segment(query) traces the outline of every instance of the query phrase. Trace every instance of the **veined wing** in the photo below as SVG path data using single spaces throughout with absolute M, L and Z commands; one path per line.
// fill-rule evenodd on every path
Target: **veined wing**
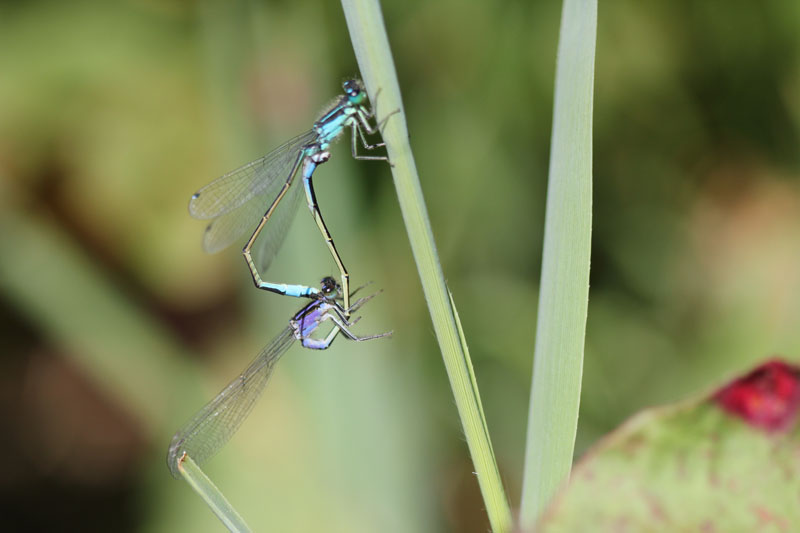
M 178 462 L 185 451 L 199 466 L 217 453 L 238 429 L 249 414 L 265 387 L 277 361 L 290 346 L 295 339 L 293 330 L 288 326 L 267 346 L 259 354 L 244 371 L 207 404 L 182 428 L 174 435 L 167 454 L 168 465 L 174 477 L 179 478 Z
M 255 196 L 274 190 L 275 195 L 285 181 L 302 148 L 316 139 L 317 135 L 312 129 L 283 144 L 264 156 L 224 175 L 198 190 L 192 197 L 189 204 L 189 211 L 192 216 L 199 219 L 212 219 L 233 211 Z
M 290 227 L 298 210 L 301 199 L 305 197 L 302 177 L 298 175 L 284 198 L 276 208 L 271 217 L 266 223 L 261 233 L 253 245 L 252 254 L 256 266 L 263 275 L 269 267 L 289 232 Z
M 254 231 L 258 223 L 278 194 L 279 188 L 272 187 L 251 198 L 236 210 L 227 213 L 211 221 L 207 227 L 203 239 L 203 246 L 207 253 L 215 253 L 227 247 L 245 234 Z M 254 246 L 254 257 L 259 268 L 265 270 L 284 241 L 289 226 L 297 209 L 303 187 L 297 183 L 303 180 L 296 175 L 289 190 L 273 212 L 271 217 L 265 225 Z M 283 186 L 285 181 L 281 180 L 279 185 Z

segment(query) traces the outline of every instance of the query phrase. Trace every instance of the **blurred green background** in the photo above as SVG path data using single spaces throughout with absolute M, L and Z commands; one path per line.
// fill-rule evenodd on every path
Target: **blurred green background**
M 237 246 L 211 257 L 201 250 L 202 223 L 190 219 L 185 206 L 195 189 L 308 128 L 347 77 L 358 74 L 340 6 L 334 2 L 97 1 L 0 2 L 0 421 L 0 498 L 6 531 L 219 531 L 223 528 L 187 486 L 170 478 L 164 458 L 171 434 L 247 364 L 303 302 L 255 291 Z M 578 453 L 643 406 L 666 402 L 709 387 L 771 353 L 797 358 L 800 344 L 800 2 L 600 3 L 596 69 L 594 248 Z M 386 291 L 366 307 L 358 332 L 394 331 L 393 339 L 357 344 L 340 340 L 326 353 L 291 348 L 247 424 L 206 470 L 256 531 L 487 531 L 487 522 L 397 206 L 389 168 L 383 163 L 353 161 L 343 141 L 314 180 L 323 212 L 356 285 L 371 280 Z M 411 138 L 443 266 L 464 323 L 500 467 L 512 504 L 519 498 L 534 335 L 560 2 L 387 1 L 382 5 L 401 83 Z M 304 207 L 267 279 L 310 284 L 337 270 Z

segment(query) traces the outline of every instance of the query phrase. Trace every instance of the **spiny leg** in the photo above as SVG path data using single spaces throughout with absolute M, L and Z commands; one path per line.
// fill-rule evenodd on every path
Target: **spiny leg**
M 305 348 L 320 350 L 323 350 L 328 348 L 339 333 L 341 333 L 341 329 L 335 325 L 324 339 L 319 339 L 309 336 L 302 338 L 301 343 Z M 318 320 L 312 329 L 316 329 L 323 321 L 330 319 L 330 315 L 326 313 L 323 318 Z M 343 322 L 349 326 L 351 326 L 359 321 L 361 317 L 357 317 L 349 323 L 346 319 L 342 319 Z
M 331 301 L 331 308 L 341 319 L 346 321 L 349 314 L 351 314 L 356 311 L 367 302 L 384 291 L 381 289 L 375 293 L 361 298 L 352 303 L 352 304 L 348 310 L 350 312 L 346 314 L 345 309 L 337 302 Z M 366 286 L 365 284 L 351 293 L 352 297 L 357 291 Z M 350 322 L 346 322 L 346 325 L 351 326 L 356 322 L 354 321 Z
M 361 341 L 384 337 L 392 335 L 392 331 L 363 337 L 359 337 L 352 333 L 349 329 L 361 319 L 361 315 L 349 321 L 340 308 L 333 305 L 320 321 L 320 323 L 326 320 L 330 320 L 334 322 L 336 326 L 345 336 L 351 340 Z M 364 303 L 379 293 L 375 294 L 359 299 L 350 310 L 354 311 Z
M 393 331 L 386 332 L 379 334 L 364 336 L 359 337 L 352 333 L 346 324 L 336 316 L 332 315 L 327 315 L 324 319 L 329 319 L 336 324 L 335 330 L 341 331 L 348 339 L 359 342 L 369 340 L 390 336 L 392 335 Z M 354 320 L 353 324 L 358 320 Z
M 276 208 L 291 186 L 296 173 L 299 166 L 304 157 L 302 151 L 298 156 L 285 183 L 276 197 L 260 221 L 257 227 L 244 247 L 242 252 L 249 268 L 255 285 L 257 288 L 280 294 L 298 297 L 309 297 L 316 294 L 320 291 L 315 288 L 302 285 L 279 284 L 263 281 L 253 260 L 251 250 L 253 245 Z
M 339 333 L 344 334 L 348 339 L 359 342 L 390 336 L 393 335 L 391 331 L 380 334 L 365 336 L 358 336 L 353 333 L 346 324 L 345 321 L 331 314 L 327 314 L 321 321 L 328 320 L 334 321 L 334 326 L 327 336 L 323 339 L 318 339 L 311 337 L 304 337 L 301 342 L 305 348 L 321 350 L 326 349 L 330 346 Z M 360 318 L 359 316 L 349 324 L 355 324 Z
M 351 127 L 352 132 L 351 137 L 351 153 L 353 158 L 359 160 L 389 161 L 387 156 L 376 156 L 360 155 L 357 150 L 357 137 L 359 137 L 363 145 L 366 149 L 373 149 L 385 146 L 385 143 L 382 142 L 374 144 L 369 144 L 364 136 L 362 128 L 359 124 L 354 122 Z
M 351 125 L 352 132 L 351 137 L 351 153 L 354 158 L 360 160 L 377 160 L 389 162 L 388 156 L 371 156 L 361 155 L 357 153 L 356 134 L 360 138 L 361 142 L 365 149 L 371 150 L 376 148 L 385 146 L 384 142 L 370 144 L 364 135 L 364 131 L 371 135 L 377 133 L 393 114 L 399 113 L 399 108 L 389 114 L 373 128 L 368 119 L 373 116 L 373 113 L 358 113 L 358 120 Z
M 348 339 L 359 342 L 369 340 L 390 336 L 393 335 L 391 331 L 379 334 L 364 336 L 357 336 L 349 329 L 361 319 L 361 316 L 357 317 L 350 321 L 346 318 L 338 307 L 332 306 L 329 310 L 334 312 L 325 312 L 323 316 L 316 321 L 312 329 L 315 330 L 323 322 L 330 319 L 335 325 L 324 339 L 319 339 L 309 336 L 301 338 L 301 344 L 306 348 L 319 350 L 326 349 L 330 346 L 339 333 L 344 334 Z M 362 303 L 375 295 L 360 299 L 359 302 Z
M 334 327 L 324 339 L 318 339 L 311 337 L 306 337 L 301 340 L 302 346 L 309 349 L 323 350 L 328 348 L 336 337 L 341 331 L 338 327 Z
M 361 285 L 355 289 L 351 292 L 351 297 L 357 294 L 357 293 L 373 283 L 373 281 L 370 281 L 366 283 Z
M 375 117 L 377 116 L 378 100 L 383 88 L 379 88 L 375 95 L 374 104 L 364 112 L 365 117 L 359 116 L 359 120 L 367 123 L 365 127 L 368 133 L 372 134 L 379 130 L 381 130 L 391 116 L 400 112 L 399 108 L 391 112 L 376 124 L 376 128 L 371 127 L 366 119 Z

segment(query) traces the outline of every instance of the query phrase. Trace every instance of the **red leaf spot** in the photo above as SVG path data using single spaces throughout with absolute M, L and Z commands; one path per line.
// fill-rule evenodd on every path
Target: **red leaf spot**
M 761 526 L 765 526 L 773 523 L 780 531 L 788 531 L 788 521 L 783 517 L 777 516 L 768 509 L 761 506 L 754 506 L 753 509 L 755 512 Z
M 787 430 L 794 422 L 800 403 L 800 370 L 796 367 L 779 360 L 772 360 L 758 367 L 745 376 L 734 381 L 720 390 L 714 395 L 714 399 L 724 410 L 741 418 L 751 425 L 769 431 Z
M 700 531 L 703 533 L 713 533 L 717 530 L 713 522 L 709 520 L 707 520 L 702 523 L 700 527 Z
M 648 506 L 651 516 L 652 522 L 656 522 L 667 523 L 669 520 L 665 509 L 657 497 L 653 494 L 644 491 L 643 497 Z

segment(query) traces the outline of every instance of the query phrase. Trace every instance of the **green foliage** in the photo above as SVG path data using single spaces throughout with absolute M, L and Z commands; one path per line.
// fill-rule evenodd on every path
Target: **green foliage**
M 568 478 L 573 458 L 581 386 L 589 288 L 589 264 L 591 256 L 593 108 L 595 48 L 597 21 L 597 2 L 593 0 L 565 0 L 563 8 L 556 72 L 555 97 L 542 271 L 533 378 L 529 409 L 524 478 L 520 514 L 521 527 L 532 526 L 559 486 Z

